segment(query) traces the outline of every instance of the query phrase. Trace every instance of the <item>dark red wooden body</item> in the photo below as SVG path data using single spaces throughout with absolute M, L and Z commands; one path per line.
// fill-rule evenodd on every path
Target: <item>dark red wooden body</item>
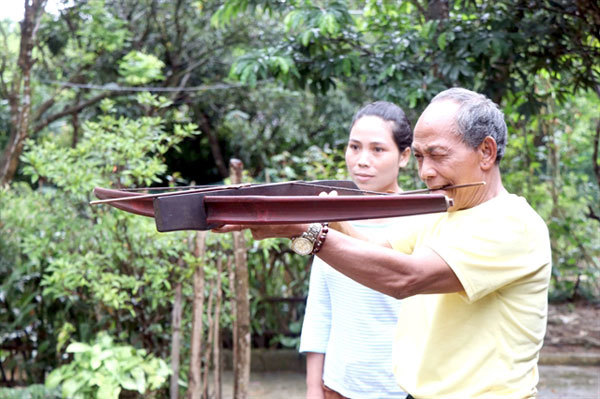
M 249 186 L 215 191 L 162 195 L 112 202 L 110 205 L 129 212 L 145 216 L 154 217 L 158 231 L 164 232 L 180 230 L 206 230 L 225 224 L 278 224 L 351 220 L 381 218 L 440 212 L 446 211 L 452 202 L 442 194 L 382 195 L 362 195 L 352 181 L 318 181 L 316 182 L 295 182 Z M 143 196 L 144 194 L 126 191 L 97 188 L 93 191 L 98 198 L 103 199 Z M 336 190 L 340 196 L 318 196 L 319 192 L 327 191 Z

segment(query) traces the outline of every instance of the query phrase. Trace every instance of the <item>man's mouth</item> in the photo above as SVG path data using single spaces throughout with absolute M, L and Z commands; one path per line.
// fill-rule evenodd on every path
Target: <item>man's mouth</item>
M 444 185 L 431 187 L 428 189 L 431 191 L 438 191 L 447 190 L 445 189 L 454 186 L 450 184 L 449 184 Z
M 470 183 L 458 184 L 448 184 L 435 187 L 428 188 L 429 191 L 444 191 L 474 186 L 481 186 L 487 184 L 483 181 L 479 182 Z

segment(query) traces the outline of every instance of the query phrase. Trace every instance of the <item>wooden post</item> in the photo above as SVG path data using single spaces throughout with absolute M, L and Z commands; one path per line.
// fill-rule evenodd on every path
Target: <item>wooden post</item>
M 247 251 L 243 232 L 233 232 L 234 262 L 235 260 L 235 285 L 236 319 L 234 336 L 236 340 L 234 347 L 233 360 L 234 382 L 234 399 L 247 399 L 250 379 L 250 342 L 250 316 L 248 278 Z M 232 184 L 237 184 L 242 182 L 242 177 L 243 165 L 241 161 L 236 159 L 230 159 L 230 175 Z
M 204 350 L 204 357 L 205 361 L 204 368 L 204 373 L 202 385 L 203 398 L 209 398 L 208 383 L 212 364 L 211 360 L 211 356 L 213 344 L 213 336 L 214 332 L 213 325 L 213 316 L 212 311 L 215 294 L 214 289 L 216 284 L 215 280 L 211 280 L 209 285 L 208 292 L 209 292 L 208 301 L 206 309 L 208 329 L 207 333 L 206 346 Z
M 191 353 L 190 366 L 188 381 L 187 399 L 202 399 L 202 383 L 201 379 L 202 375 L 202 357 L 203 321 L 202 317 L 204 309 L 204 281 L 205 277 L 203 264 L 198 264 L 195 269 L 193 280 L 193 288 L 194 292 L 193 307 L 192 328 L 190 348 Z M 203 258 L 205 253 L 206 235 L 207 231 L 199 231 L 195 233 L 194 248 L 194 255 L 198 258 Z
M 175 295 L 172 313 L 172 336 L 171 359 L 172 374 L 170 381 L 170 399 L 179 399 L 179 388 L 178 383 L 179 377 L 180 357 L 181 335 L 182 300 L 182 282 L 177 282 L 175 289 Z M 183 261 L 180 259 L 178 263 L 179 267 L 183 267 Z
M 215 390 L 214 399 L 222 399 L 222 373 L 221 350 L 220 317 L 222 298 L 222 287 L 221 283 L 223 267 L 222 266 L 222 259 L 219 255 L 217 259 L 216 301 L 214 315 L 213 355 L 214 367 L 214 384 Z

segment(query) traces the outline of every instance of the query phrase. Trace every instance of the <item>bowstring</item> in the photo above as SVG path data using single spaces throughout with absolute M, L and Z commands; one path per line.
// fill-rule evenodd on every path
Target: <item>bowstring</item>
M 213 188 L 217 191 L 219 188 L 228 189 L 226 188 L 235 189 L 273 185 L 292 184 L 315 187 L 320 187 L 328 189 L 335 190 L 355 192 L 361 194 L 368 194 L 384 196 L 395 195 L 407 195 L 421 193 L 426 193 L 434 190 L 429 188 L 405 191 L 396 193 L 382 192 L 339 186 L 332 186 L 328 184 L 298 180 L 296 181 L 270 183 L 241 183 L 236 187 L 231 187 L 227 185 L 198 185 L 167 187 L 152 187 L 138 188 L 120 189 L 121 191 L 130 192 L 148 191 L 171 190 L 166 192 L 173 192 L 182 191 L 182 195 L 187 191 Z M 484 182 L 478 182 L 444 187 L 447 189 L 461 188 L 485 184 Z

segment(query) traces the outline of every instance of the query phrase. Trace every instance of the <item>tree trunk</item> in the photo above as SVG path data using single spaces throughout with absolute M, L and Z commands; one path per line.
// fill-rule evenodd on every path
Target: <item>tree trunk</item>
M 204 271 L 203 264 L 198 264 L 195 269 L 193 280 L 193 288 L 194 294 L 193 307 L 192 328 L 190 348 L 191 356 L 188 383 L 187 399 L 202 399 L 202 383 L 201 379 L 202 373 L 202 350 L 203 328 L 204 294 Z M 197 258 L 202 259 L 205 253 L 206 235 L 207 231 L 199 231 L 195 233 L 194 248 L 194 254 Z
M 598 185 L 600 188 L 600 162 L 599 158 L 600 146 L 600 118 L 596 125 L 596 130 L 593 142 L 593 155 L 592 157 L 594 174 L 595 174 Z M 592 219 L 600 222 L 600 214 L 597 214 L 593 203 L 588 205 L 588 212 L 587 216 Z
M 11 117 L 11 133 L 7 144 L 0 159 L 0 185 L 11 183 L 17 170 L 19 158 L 23 150 L 25 140 L 28 136 L 31 113 L 31 70 L 35 62 L 32 54 L 42 13 L 47 0 L 26 0 L 24 18 L 21 24 L 21 31 L 20 50 L 18 60 L 19 71 L 14 72 L 21 75 L 14 78 L 10 93 L 6 93 L 9 98 Z
M 236 295 L 235 299 L 236 305 L 236 334 L 237 344 L 235 347 L 233 356 L 234 386 L 234 399 L 244 399 L 248 398 L 248 392 L 250 376 L 250 345 L 249 298 L 248 277 L 246 245 L 243 232 L 233 232 L 234 246 L 235 274 Z M 230 162 L 230 174 L 232 183 L 237 184 L 242 182 L 242 175 L 243 165 L 241 161 L 233 158 Z
M 426 20 L 443 20 L 448 19 L 449 15 L 449 0 L 429 0 L 428 5 L 426 16 Z
M 600 188 L 600 162 L 599 158 L 600 146 L 600 118 L 596 125 L 596 133 L 594 137 L 593 152 L 593 168 L 597 183 Z
M 78 112 L 73 112 L 72 117 L 72 124 L 73 130 L 71 147 L 74 148 L 76 147 L 79 141 L 79 123 Z M 78 92 L 76 98 L 76 103 L 79 104 L 81 99 L 81 94 L 82 93 Z
M 182 283 L 178 282 L 175 288 L 175 295 L 172 313 L 172 336 L 171 359 L 172 373 L 170 381 L 170 399 L 178 399 L 179 395 L 179 388 L 178 384 L 179 376 L 180 356 L 181 336 L 182 299 Z M 180 263 L 180 267 L 182 267 L 181 262 Z
M 200 111 L 200 126 L 202 130 L 208 137 L 211 150 L 215 163 L 220 174 L 222 178 L 228 177 L 228 171 L 225 164 L 218 141 L 217 137 L 215 133 L 211 127 L 207 115 Z

